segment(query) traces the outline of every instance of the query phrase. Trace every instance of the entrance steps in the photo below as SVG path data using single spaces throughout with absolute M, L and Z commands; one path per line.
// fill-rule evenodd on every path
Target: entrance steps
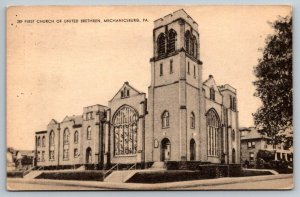
M 163 162 L 154 162 L 152 166 L 151 165 L 151 169 L 165 169 L 165 163 Z
M 44 172 L 42 171 L 31 171 L 22 178 L 27 179 L 33 179 L 37 177 L 38 176 Z
M 86 170 L 85 166 L 83 165 L 82 165 L 74 170 L 78 171 L 82 171 Z
M 120 182 L 125 182 L 131 178 L 137 171 L 135 170 L 124 170 L 120 171 L 114 171 L 108 176 L 104 179 L 104 182 L 117 182 L 122 183 Z

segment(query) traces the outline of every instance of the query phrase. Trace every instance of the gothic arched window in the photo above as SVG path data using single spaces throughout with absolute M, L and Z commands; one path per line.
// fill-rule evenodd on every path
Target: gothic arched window
M 177 33 L 172 29 L 170 30 L 169 30 L 168 34 L 168 38 L 167 49 L 168 53 L 173 52 L 175 51 L 176 47 L 176 39 Z
M 41 146 L 41 137 L 39 136 L 37 140 L 37 145 L 38 147 Z
M 219 129 L 220 125 L 219 118 L 215 110 L 212 109 L 208 111 L 206 119 L 207 125 L 208 145 L 208 156 L 219 156 L 219 147 L 218 149 L 220 135 L 219 133 Z
M 78 131 L 75 131 L 74 136 L 74 143 L 77 144 L 78 144 L 79 138 L 79 136 Z
M 235 130 L 232 130 L 232 141 L 236 140 L 235 139 Z
M 194 47 L 193 53 L 194 57 L 198 58 L 197 57 L 198 49 L 197 39 L 194 35 L 193 37 L 193 49 Z
M 68 128 L 67 127 L 64 131 L 63 136 L 63 142 L 64 146 L 65 144 L 69 144 L 69 139 L 70 133 Z
M 190 128 L 194 129 L 195 127 L 195 116 L 193 112 L 191 112 L 190 119 Z
M 90 126 L 88 126 L 87 129 L 87 140 L 91 140 L 92 134 L 92 130 Z
M 50 160 L 54 160 L 55 156 L 54 158 L 55 143 L 55 135 L 53 129 L 50 133 L 49 138 L 49 158 Z
M 63 158 L 64 160 L 68 160 L 69 158 L 69 145 L 68 147 L 69 141 L 70 133 L 68 128 L 67 127 L 64 131 L 63 136 L 63 146 L 64 144 L 63 149 Z
M 211 100 L 215 100 L 215 91 L 213 87 L 211 87 L 210 90 L 210 98 Z
M 137 144 L 138 122 L 138 114 L 136 110 L 131 107 L 127 106 L 123 106 L 116 112 L 113 118 L 113 122 L 114 142 L 114 155 L 133 155 L 137 153 Z
M 164 111 L 162 115 L 162 128 L 166 128 L 169 127 L 169 112 L 168 111 Z
M 166 37 L 164 33 L 161 33 L 158 37 L 157 42 L 157 46 L 158 56 L 163 56 L 166 52 Z
M 42 147 L 45 147 L 46 145 L 46 139 L 44 135 L 42 138 Z
M 185 34 L 185 48 L 187 53 L 190 53 L 190 40 L 191 38 L 190 31 L 187 31 Z
M 49 138 L 49 146 L 54 146 L 55 141 L 54 140 L 55 134 L 54 136 L 54 132 L 53 129 L 50 133 Z

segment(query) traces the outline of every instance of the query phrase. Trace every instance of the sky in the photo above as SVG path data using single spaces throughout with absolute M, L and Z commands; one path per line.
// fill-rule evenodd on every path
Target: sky
M 152 39 L 153 21 L 179 9 L 183 8 L 199 24 L 200 40 L 200 58 L 203 63 L 203 80 L 206 80 L 211 73 L 218 85 L 229 84 L 237 89 L 237 94 L 240 126 L 253 126 L 253 119 L 252 115 L 260 105 L 260 100 L 253 96 L 255 89 L 252 83 L 255 79 L 252 68 L 257 65 L 257 61 L 261 54 L 258 49 L 264 47 L 267 35 L 274 32 L 268 23 L 274 21 L 280 16 L 286 16 L 292 14 L 289 6 L 171 6 L 123 7 L 119 6 L 111 7 L 68 7 L 13 7 L 8 10 L 7 25 L 7 146 L 19 149 L 34 149 L 34 132 L 44 130 L 52 118 L 61 122 L 66 115 L 82 114 L 83 107 L 97 104 L 108 105 L 108 101 L 112 98 L 126 80 L 135 88 L 146 93 L 150 82 L 150 59 L 153 55 L 153 46 Z M 37 20 L 94 19 L 102 19 L 134 18 L 147 19 L 149 22 L 130 23 L 37 23 Z M 24 23 L 24 20 L 35 20 L 35 23 Z M 17 23 L 20 19 L 23 23 Z

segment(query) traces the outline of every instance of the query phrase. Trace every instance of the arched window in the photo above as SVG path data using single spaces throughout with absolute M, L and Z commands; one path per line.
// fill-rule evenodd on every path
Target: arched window
M 113 122 L 114 140 L 114 155 L 133 155 L 137 153 L 137 144 L 138 122 L 138 114 L 136 110 L 131 107 L 125 105 L 120 108 L 115 114 L 113 118 Z
M 50 133 L 49 138 L 49 146 L 54 146 L 55 142 L 54 139 L 55 136 L 54 133 L 53 129 Z
M 198 58 L 197 57 L 198 49 L 197 39 L 194 35 L 193 37 L 193 50 L 194 48 L 193 53 L 194 57 Z
M 195 128 L 195 116 L 193 112 L 191 112 L 190 119 L 190 128 L 193 129 Z
M 50 133 L 49 138 L 49 158 L 50 160 L 54 160 L 55 159 L 54 155 L 55 145 L 55 135 L 53 129 Z
M 208 144 L 208 156 L 219 156 L 219 142 L 220 138 L 219 129 L 220 125 L 219 118 L 215 110 L 212 109 L 208 111 L 206 119 L 207 125 Z
M 169 126 L 169 112 L 168 111 L 164 111 L 162 115 L 162 128 L 168 128 Z
M 194 43 L 194 39 L 195 38 L 191 37 L 190 44 L 190 53 L 193 57 L 194 55 L 194 51 L 195 49 L 194 46 L 195 48 Z
M 70 133 L 68 128 L 67 127 L 64 131 L 63 136 L 63 146 L 64 144 L 63 149 L 63 158 L 64 160 L 68 160 L 69 158 L 69 146 L 66 146 L 70 143 L 69 142 Z
M 157 48 L 158 54 L 158 56 L 163 56 L 166 52 L 166 37 L 164 33 L 161 33 L 158 37 L 157 41 L 157 45 L 158 49 Z
M 87 140 L 91 140 L 92 136 L 92 130 L 90 126 L 88 126 L 87 129 Z
M 174 52 L 176 49 L 176 35 L 177 35 L 175 31 L 172 29 L 170 30 L 169 30 L 168 34 L 168 38 L 167 49 L 168 53 Z
M 46 139 L 44 135 L 42 138 L 42 147 L 45 147 L 46 146 L 45 142 L 46 144 Z
M 37 146 L 40 147 L 41 145 L 41 137 L 39 135 L 37 142 Z
M 187 53 L 190 53 L 190 40 L 191 38 L 190 31 L 186 31 L 185 36 L 185 48 Z
M 213 87 L 211 87 L 210 90 L 210 98 L 211 100 L 215 100 L 215 91 Z
M 64 131 L 63 136 L 63 142 L 64 146 L 65 144 L 69 144 L 69 137 L 70 133 L 68 128 L 67 127 Z
M 74 143 L 77 144 L 78 144 L 79 138 L 79 136 L 78 131 L 75 131 L 74 136 Z
M 232 130 L 232 141 L 236 140 L 235 139 L 235 130 Z

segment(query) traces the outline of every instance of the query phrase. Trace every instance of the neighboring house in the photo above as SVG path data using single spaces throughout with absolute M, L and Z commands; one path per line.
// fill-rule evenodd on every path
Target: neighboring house
M 16 153 L 16 168 L 20 170 L 26 170 L 32 168 L 34 166 L 35 152 L 36 151 L 26 150 L 17 150 Z
M 34 165 L 35 155 L 35 151 L 27 150 L 15 150 L 12 148 L 8 148 L 7 151 L 7 161 L 6 159 L 7 167 L 7 171 L 20 170 L 26 170 L 32 168 Z
M 12 171 L 16 169 L 15 163 L 14 160 L 14 152 L 12 152 L 9 150 L 7 150 L 7 151 L 6 155 L 7 153 L 6 163 L 7 171 Z
M 266 150 L 272 152 L 274 155 L 274 160 L 281 160 L 292 161 L 293 159 L 293 148 L 286 149 L 284 148 L 284 144 L 272 145 L 271 140 L 272 139 L 268 137 L 259 133 L 255 127 L 251 127 L 247 128 L 243 127 L 238 130 L 240 130 L 241 150 L 241 164 L 245 165 L 246 163 L 255 167 L 256 166 L 257 158 L 257 153 L 261 150 Z

